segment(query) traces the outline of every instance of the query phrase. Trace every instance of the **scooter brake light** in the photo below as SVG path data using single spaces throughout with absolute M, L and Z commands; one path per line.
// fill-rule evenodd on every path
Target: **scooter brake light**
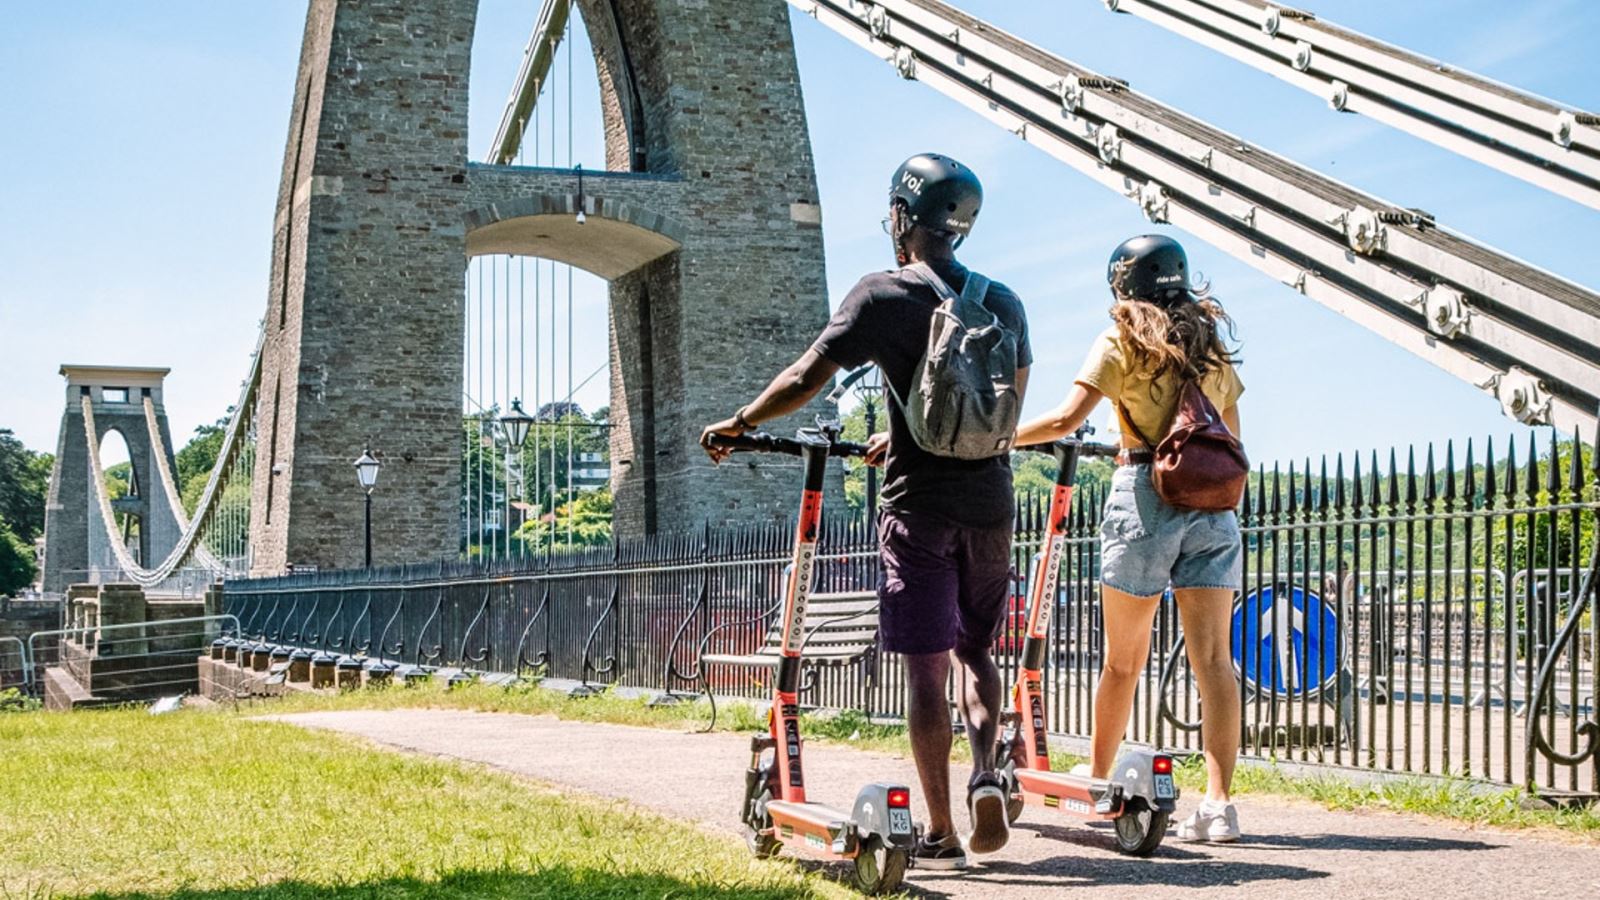
M 1153 758 L 1152 768 L 1154 773 L 1159 774 L 1171 774 L 1173 769 L 1173 762 L 1171 757 L 1165 756 L 1157 756 Z
M 890 808 L 908 808 L 910 805 L 910 794 L 908 789 L 900 788 L 897 788 L 887 791 L 887 802 Z

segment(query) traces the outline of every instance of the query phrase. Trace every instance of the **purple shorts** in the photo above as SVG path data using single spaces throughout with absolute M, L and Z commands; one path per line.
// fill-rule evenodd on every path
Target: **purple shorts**
M 956 648 L 988 648 L 1001 631 L 1010 593 L 1012 525 L 987 528 L 966 527 L 933 517 L 883 511 L 878 524 L 882 565 L 880 628 L 885 650 L 903 654 L 941 653 Z

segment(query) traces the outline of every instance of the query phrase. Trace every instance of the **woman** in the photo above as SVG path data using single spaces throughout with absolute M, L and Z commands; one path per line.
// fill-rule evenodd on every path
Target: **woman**
M 1232 604 L 1241 583 L 1241 539 L 1236 513 L 1187 511 L 1172 507 L 1157 495 L 1151 479 L 1151 448 L 1168 432 L 1184 382 L 1193 377 L 1235 435 L 1239 435 L 1238 399 L 1243 390 L 1233 353 L 1224 345 L 1218 330 L 1233 323 L 1202 286 L 1191 281 L 1184 249 L 1170 237 L 1146 235 L 1125 241 L 1114 253 L 1107 271 L 1114 299 L 1110 314 L 1115 324 L 1098 337 L 1070 394 L 1057 409 L 1018 428 L 1018 445 L 1053 441 L 1077 431 L 1104 397 L 1115 403 L 1124 447 L 1107 501 L 1102 529 L 1102 610 L 1105 638 L 1104 663 L 1096 696 L 1090 772 L 1100 779 L 1109 775 L 1130 714 L 1137 684 L 1148 658 L 1152 622 L 1166 588 L 1173 588 L 1204 713 L 1202 729 L 1208 777 L 1206 796 L 1198 810 L 1178 827 L 1181 839 L 1231 842 L 1239 837 L 1238 818 L 1229 794 L 1238 748 L 1240 709 L 1230 650 Z

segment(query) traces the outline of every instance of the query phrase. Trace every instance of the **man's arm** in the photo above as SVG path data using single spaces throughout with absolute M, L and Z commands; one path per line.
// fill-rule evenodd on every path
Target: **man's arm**
M 764 422 L 786 416 L 803 408 L 835 375 L 841 367 L 812 350 L 808 350 L 800 358 L 772 380 L 756 399 L 739 410 L 734 416 L 708 426 L 702 433 L 701 443 L 712 460 L 719 463 L 729 455 L 729 450 L 707 446 L 711 434 L 738 435 L 753 429 Z

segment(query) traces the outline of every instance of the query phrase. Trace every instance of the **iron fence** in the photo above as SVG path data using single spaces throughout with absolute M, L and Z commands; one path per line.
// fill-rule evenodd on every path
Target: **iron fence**
M 1398 772 L 1446 773 L 1592 795 L 1597 784 L 1595 666 L 1600 647 L 1586 557 L 1596 551 L 1597 486 L 1575 443 L 1530 439 L 1523 454 L 1467 444 L 1460 466 L 1455 446 L 1381 460 L 1375 455 L 1257 471 L 1241 508 L 1246 583 L 1234 614 L 1234 656 L 1244 708 L 1245 754 Z M 225 606 L 250 638 L 437 668 L 526 673 L 663 690 L 709 688 L 720 695 L 764 697 L 768 670 L 715 665 L 700 673 L 696 656 L 709 633 L 709 652 L 739 654 L 759 649 L 777 609 L 793 535 L 785 526 L 765 526 L 629 541 L 564 556 L 311 573 L 226 583 Z M 1106 486 L 1091 482 L 1078 491 L 1051 628 L 1045 687 L 1052 730 L 1085 737 L 1093 729 L 1093 697 L 1101 660 L 1098 533 Z M 1152 654 L 1140 686 L 1129 738 L 1176 749 L 1198 748 L 1199 698 L 1182 653 L 1176 604 L 1165 601 L 1152 627 Z M 900 667 L 892 654 L 874 651 L 842 665 L 818 669 L 808 691 L 811 704 L 899 717 L 905 700 Z M 825 526 L 818 549 L 817 591 L 850 591 L 876 587 L 875 535 L 866 522 L 836 519 Z M 996 650 L 1009 679 L 1016 671 L 1027 585 L 1045 525 L 1043 500 L 1023 497 L 1017 514 L 1013 602 Z

